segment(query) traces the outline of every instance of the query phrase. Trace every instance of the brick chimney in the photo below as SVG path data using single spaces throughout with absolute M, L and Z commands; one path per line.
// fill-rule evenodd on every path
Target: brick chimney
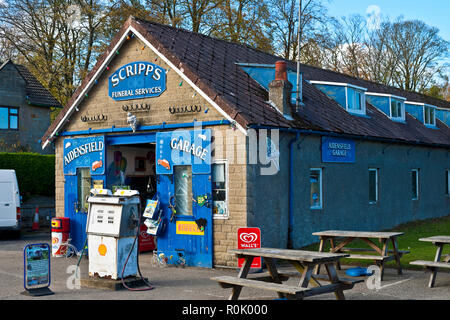
M 270 102 L 274 103 L 277 107 L 285 116 L 292 117 L 291 96 L 293 85 L 288 81 L 287 76 L 287 65 L 285 61 L 277 61 L 275 64 L 275 79 L 269 85 L 269 98 Z

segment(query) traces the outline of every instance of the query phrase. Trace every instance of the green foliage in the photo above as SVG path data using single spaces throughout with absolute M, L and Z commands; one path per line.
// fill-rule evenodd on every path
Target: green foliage
M 15 170 L 19 186 L 21 196 L 34 195 L 54 196 L 55 192 L 55 155 L 42 155 L 35 153 L 0 153 L 0 169 L 13 169 Z

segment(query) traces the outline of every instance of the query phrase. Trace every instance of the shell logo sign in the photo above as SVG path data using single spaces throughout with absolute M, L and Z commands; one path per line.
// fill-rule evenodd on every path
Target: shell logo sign
M 107 252 L 107 248 L 104 244 L 100 244 L 98 248 L 98 252 L 101 256 L 105 256 Z

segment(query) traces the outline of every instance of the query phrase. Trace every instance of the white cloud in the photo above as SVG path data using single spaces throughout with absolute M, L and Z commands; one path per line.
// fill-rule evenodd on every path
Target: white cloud
M 367 25 L 369 30 L 375 30 L 380 28 L 381 20 L 381 10 L 379 6 L 375 5 L 371 5 L 367 7 L 366 11 L 367 21 Z

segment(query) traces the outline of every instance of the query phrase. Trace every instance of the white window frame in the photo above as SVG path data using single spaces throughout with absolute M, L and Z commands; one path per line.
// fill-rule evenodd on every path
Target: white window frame
M 411 176 L 414 171 L 416 174 L 416 182 L 415 180 L 416 188 L 416 196 L 415 198 L 413 194 L 412 196 L 412 200 L 419 200 L 419 169 L 412 169 L 411 172 Z
M 377 204 L 379 201 L 379 169 L 377 168 L 369 168 L 369 178 L 370 176 L 370 172 L 373 171 L 375 172 L 375 201 L 371 201 L 369 198 L 369 204 Z M 370 183 L 370 178 L 369 180 L 369 185 Z M 369 186 L 369 191 L 370 189 L 370 184 Z
M 370 92 L 366 92 L 366 95 L 372 96 L 376 96 L 385 97 L 389 98 L 389 117 L 392 121 L 405 122 L 406 120 L 406 111 L 405 104 L 406 98 L 390 94 L 385 94 Z M 400 100 L 401 104 L 401 116 L 399 117 L 393 117 L 392 112 L 391 104 L 393 99 L 398 100 Z
M 357 115 L 366 115 L 366 101 L 365 94 L 368 90 L 365 88 L 361 87 L 347 83 L 332 82 L 324 81 L 319 81 L 311 80 L 310 83 L 313 84 L 337 86 L 345 87 L 345 95 L 346 103 L 345 107 L 346 111 L 352 114 Z M 348 88 L 352 88 L 354 90 L 360 91 L 361 95 L 361 108 L 360 110 L 356 109 L 350 109 L 349 106 L 349 97 Z
M 436 108 L 433 106 L 424 104 L 423 107 L 423 114 L 424 124 L 427 126 L 435 127 L 436 125 Z M 427 110 L 430 110 L 430 118 L 431 122 L 429 123 L 426 122 L 426 116 Z M 431 117 L 431 110 L 433 110 L 433 117 Z
M 319 206 L 311 206 L 310 204 L 310 209 L 313 210 L 319 210 L 323 209 L 323 184 L 322 186 L 323 178 L 323 168 L 310 168 L 310 175 L 308 176 L 311 176 L 311 172 L 314 171 L 319 171 L 319 190 L 320 202 Z M 311 190 L 311 181 L 310 183 L 310 192 Z M 311 193 L 310 196 L 311 198 Z M 311 202 L 311 199 L 310 200 Z
M 229 219 L 230 215 L 229 204 L 229 175 L 228 160 L 226 159 L 219 159 L 212 161 L 211 166 L 215 165 L 216 164 L 224 164 L 225 170 L 225 179 L 226 205 L 226 213 L 224 214 L 214 214 L 213 212 L 213 219 L 218 220 L 225 220 Z M 212 171 L 211 173 L 211 183 L 213 182 Z

